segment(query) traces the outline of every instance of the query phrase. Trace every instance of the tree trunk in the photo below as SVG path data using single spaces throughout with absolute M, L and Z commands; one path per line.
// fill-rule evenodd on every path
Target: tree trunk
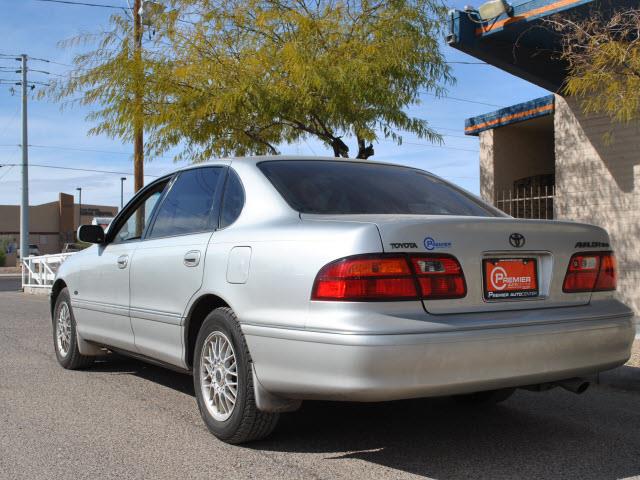
M 358 155 L 355 157 L 358 159 L 367 159 L 374 155 L 374 149 L 371 143 L 367 147 L 363 138 L 357 137 L 358 147 Z
M 333 138 L 331 145 L 334 151 L 334 156 L 339 157 L 348 158 L 349 147 L 339 138 Z

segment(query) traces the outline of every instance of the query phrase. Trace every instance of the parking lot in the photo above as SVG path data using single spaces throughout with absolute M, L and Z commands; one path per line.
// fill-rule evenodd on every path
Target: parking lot
M 14 291 L 18 290 L 21 286 L 21 278 L 19 274 L 6 274 L 0 273 L 0 292 L 9 291 Z
M 286 415 L 272 438 L 242 447 L 224 445 L 207 432 L 197 411 L 190 377 L 115 356 L 86 371 L 65 371 L 57 365 L 52 346 L 47 298 L 6 291 L 0 292 L 0 478 L 205 478 L 430 478 L 447 479 L 470 478 L 548 478 L 613 479 L 640 475 L 640 369 L 630 365 L 600 376 L 600 382 L 581 397 L 558 389 L 543 394 L 521 391 L 501 406 L 479 409 L 462 406 L 447 398 L 371 405 L 324 403 L 306 403 L 299 412 Z

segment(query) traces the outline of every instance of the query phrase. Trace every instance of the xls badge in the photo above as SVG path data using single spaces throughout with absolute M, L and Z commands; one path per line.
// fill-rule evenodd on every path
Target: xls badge
M 592 241 L 586 242 L 582 242 L 582 241 L 576 243 L 574 248 L 609 248 L 610 244 L 606 242 Z
M 424 245 L 426 249 L 430 251 L 436 249 L 444 248 L 448 248 L 452 246 L 452 242 L 441 242 L 437 241 L 431 237 L 426 237 L 424 240 Z

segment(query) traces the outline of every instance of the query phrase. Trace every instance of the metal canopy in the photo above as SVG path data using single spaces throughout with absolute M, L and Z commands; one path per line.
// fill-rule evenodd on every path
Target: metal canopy
M 556 92 L 562 87 L 566 73 L 566 66 L 558 57 L 561 38 L 545 24 L 544 19 L 556 14 L 573 18 L 584 18 L 596 10 L 609 17 L 614 10 L 638 5 L 637 0 L 521 0 L 512 2 L 513 16 L 503 15 L 489 22 L 480 23 L 466 12 L 458 10 L 450 11 L 450 32 L 447 39 L 450 46 L 455 48 L 548 90 Z
M 478 136 L 480 132 L 536 118 L 553 114 L 555 110 L 555 99 L 554 95 L 549 95 L 537 99 L 511 106 L 492 112 L 474 117 L 465 120 L 465 134 Z

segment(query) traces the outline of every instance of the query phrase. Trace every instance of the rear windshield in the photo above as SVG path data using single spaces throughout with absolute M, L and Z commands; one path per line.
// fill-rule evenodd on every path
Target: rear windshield
M 313 161 L 283 160 L 264 162 L 257 165 L 293 209 L 301 213 L 320 214 L 416 214 L 429 215 L 498 216 L 497 211 L 485 205 L 459 189 L 425 172 L 408 167 L 340 161 Z

